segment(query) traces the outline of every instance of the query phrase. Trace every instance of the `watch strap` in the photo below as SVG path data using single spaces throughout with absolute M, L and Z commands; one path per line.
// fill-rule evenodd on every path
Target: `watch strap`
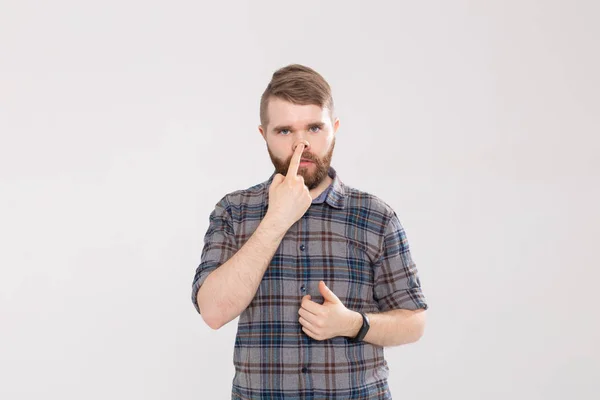
M 356 336 L 354 338 L 350 338 L 351 343 L 352 342 L 359 342 L 363 340 L 367 333 L 370 327 L 370 323 L 368 318 L 366 314 L 363 312 L 358 312 L 361 314 L 363 321 L 362 325 Z

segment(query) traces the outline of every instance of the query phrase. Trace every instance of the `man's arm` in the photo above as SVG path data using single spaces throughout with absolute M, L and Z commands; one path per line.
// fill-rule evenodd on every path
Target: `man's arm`
M 210 273 L 203 283 L 198 292 L 196 300 L 204 321 L 213 329 L 218 329 L 240 315 L 245 308 L 249 305 L 255 295 L 264 274 L 271 260 L 286 232 L 277 221 L 265 216 L 255 231 L 245 244 L 227 261 Z
M 422 291 L 419 275 L 415 263 L 412 258 L 406 233 L 396 213 L 394 211 L 385 227 L 381 255 L 374 265 L 374 296 L 378 304 L 379 313 L 367 314 L 370 322 L 370 328 L 364 340 L 371 343 L 383 346 L 394 346 L 417 341 L 423 335 L 426 311 L 428 306 Z M 362 316 L 360 316 L 359 329 L 362 324 Z M 354 315 L 355 323 L 359 319 Z
M 194 285 L 201 284 L 195 299 L 192 293 L 192 297 L 205 321 L 212 329 L 218 329 L 242 313 L 250 303 L 255 295 L 264 274 L 281 241 L 289 228 L 305 214 L 313 200 L 302 176 L 297 174 L 302 154 L 307 143 L 303 142 L 296 145 L 286 176 L 276 173 L 269 188 L 269 210 L 251 237 L 236 253 L 207 275 L 203 282 L 197 280 Z M 221 260 L 223 254 L 216 245 L 214 258 Z M 225 224 L 216 221 L 214 231 L 220 230 L 219 226 Z M 227 242 L 231 235 L 219 239 Z M 215 210 L 215 221 L 219 220 Z M 218 208 L 223 212 L 225 207 Z M 227 248 L 232 249 L 229 243 Z
M 396 346 L 415 342 L 422 337 L 424 330 L 426 318 L 426 311 L 423 309 L 412 310 L 404 309 L 396 309 L 380 313 L 366 314 L 369 319 L 370 328 L 363 340 L 373 344 L 385 347 Z M 342 336 L 354 337 L 357 335 L 362 325 L 363 320 L 361 314 L 353 311 L 350 315 L 351 321 L 348 329 Z

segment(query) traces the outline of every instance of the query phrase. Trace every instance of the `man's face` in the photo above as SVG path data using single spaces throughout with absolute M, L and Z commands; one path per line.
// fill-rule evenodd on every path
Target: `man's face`
M 301 163 L 297 174 L 303 176 L 305 184 L 309 190 L 318 186 L 327 176 L 335 144 L 335 134 L 339 126 L 338 118 L 332 123 L 329 110 L 315 105 L 297 105 L 278 98 L 272 97 L 269 101 L 267 110 L 268 120 L 267 127 L 259 126 L 259 130 L 266 141 L 269 155 L 277 173 L 286 175 L 290 164 L 292 155 L 297 145 L 301 143 L 306 144 L 301 158 L 311 161 L 306 164 Z

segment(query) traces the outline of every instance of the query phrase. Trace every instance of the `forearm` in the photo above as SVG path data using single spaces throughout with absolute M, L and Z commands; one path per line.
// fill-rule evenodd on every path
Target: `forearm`
M 226 262 L 209 274 L 198 291 L 197 301 L 202 317 L 211 328 L 217 329 L 226 324 L 241 314 L 251 302 L 255 295 L 264 274 L 271 260 L 287 230 L 280 228 L 275 220 L 265 217 L 245 244 Z
M 370 327 L 364 341 L 377 345 L 385 347 L 397 346 L 414 342 L 420 339 L 424 331 L 426 311 L 421 309 L 417 310 L 397 309 L 379 313 L 366 313 L 369 319 Z M 362 325 L 362 316 L 356 312 L 352 312 L 351 316 L 352 320 L 350 327 L 345 336 L 352 337 L 356 336 Z

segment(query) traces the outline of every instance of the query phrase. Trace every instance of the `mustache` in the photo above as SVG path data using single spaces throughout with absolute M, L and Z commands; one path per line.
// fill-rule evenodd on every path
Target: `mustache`
M 312 161 L 317 161 L 317 159 L 311 155 L 307 154 L 303 154 L 301 157 L 301 159 L 304 159 Z M 289 164 L 291 161 L 291 156 L 288 161 Z

